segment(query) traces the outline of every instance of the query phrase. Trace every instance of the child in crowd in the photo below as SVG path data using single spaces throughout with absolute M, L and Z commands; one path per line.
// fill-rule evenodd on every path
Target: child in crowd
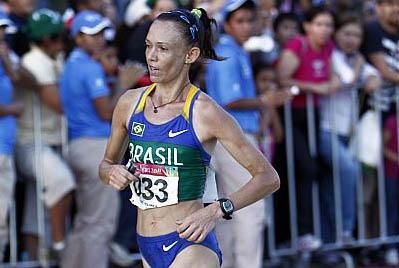
M 121 205 L 119 215 L 119 222 L 113 240 L 110 244 L 110 258 L 111 262 L 121 267 L 129 267 L 138 261 L 137 254 L 130 253 L 131 249 L 137 248 L 136 239 L 136 230 L 135 226 L 136 222 L 136 207 L 131 205 L 130 201 L 131 193 L 129 189 L 120 192 L 120 199 Z M 123 67 L 120 66 L 117 53 L 117 48 L 111 44 L 108 44 L 97 56 L 98 60 L 101 64 L 105 72 L 107 84 L 111 91 L 111 94 L 115 94 L 117 90 L 118 73 L 121 68 L 126 68 L 129 66 L 132 79 L 133 88 L 138 87 L 141 82 L 145 80 L 144 76 L 147 70 L 145 66 L 139 63 L 131 63 Z
M 278 113 L 277 112 L 276 108 L 280 106 L 290 99 L 292 95 L 288 90 L 279 90 L 276 80 L 276 74 L 271 65 L 259 62 L 255 64 L 253 68 L 257 93 L 259 95 L 263 94 L 267 95 L 269 101 L 267 107 L 261 111 L 260 124 L 260 130 L 259 137 L 261 150 L 271 162 L 273 158 L 274 146 L 275 142 L 281 142 L 283 138 L 283 127 Z
M 129 69 L 129 72 L 132 77 L 132 81 L 136 81 L 132 85 L 141 85 L 142 83 L 146 83 L 144 75 L 146 74 L 147 70 L 146 66 L 140 63 L 136 62 L 128 62 L 123 66 L 121 66 L 119 60 L 118 61 L 117 47 L 110 44 L 108 44 L 96 57 L 103 67 L 106 77 L 108 85 L 111 90 L 116 89 L 117 83 L 117 77 L 119 72 L 121 68 L 125 69 Z

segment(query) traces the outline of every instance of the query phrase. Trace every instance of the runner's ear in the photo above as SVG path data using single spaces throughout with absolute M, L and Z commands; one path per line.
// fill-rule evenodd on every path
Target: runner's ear
M 200 55 L 200 49 L 197 47 L 192 47 L 188 52 L 186 55 L 185 62 L 185 64 L 190 64 L 194 63 L 199 57 Z

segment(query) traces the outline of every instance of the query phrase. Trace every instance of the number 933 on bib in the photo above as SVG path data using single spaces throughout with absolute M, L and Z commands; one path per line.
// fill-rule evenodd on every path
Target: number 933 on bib
M 178 167 L 174 167 L 151 164 L 141 164 L 135 163 L 136 168 L 140 173 L 139 180 L 131 183 L 130 186 L 132 192 L 132 196 L 130 200 L 132 204 L 143 210 L 152 208 L 156 208 L 176 204 L 178 203 L 179 172 Z

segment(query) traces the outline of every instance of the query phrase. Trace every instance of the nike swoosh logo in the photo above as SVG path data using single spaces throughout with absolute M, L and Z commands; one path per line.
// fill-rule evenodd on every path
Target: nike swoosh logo
M 167 252 L 176 245 L 178 241 L 176 241 L 174 242 L 168 246 L 163 245 L 162 248 L 164 252 Z
M 171 130 L 169 131 L 168 136 L 169 138 L 173 138 L 188 131 L 188 129 L 186 129 L 181 131 L 175 132 L 174 132 Z

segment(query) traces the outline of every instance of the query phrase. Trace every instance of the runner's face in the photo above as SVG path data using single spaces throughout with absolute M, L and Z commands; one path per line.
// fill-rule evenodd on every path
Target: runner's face
M 146 57 L 150 78 L 152 82 L 158 82 L 166 83 L 174 80 L 182 75 L 186 75 L 186 73 L 182 72 L 185 65 L 185 59 L 189 49 L 185 42 L 182 42 L 182 37 L 177 30 L 175 22 L 165 21 L 161 21 L 155 20 L 151 26 L 146 38 Z M 188 73 L 188 67 L 186 71 Z

